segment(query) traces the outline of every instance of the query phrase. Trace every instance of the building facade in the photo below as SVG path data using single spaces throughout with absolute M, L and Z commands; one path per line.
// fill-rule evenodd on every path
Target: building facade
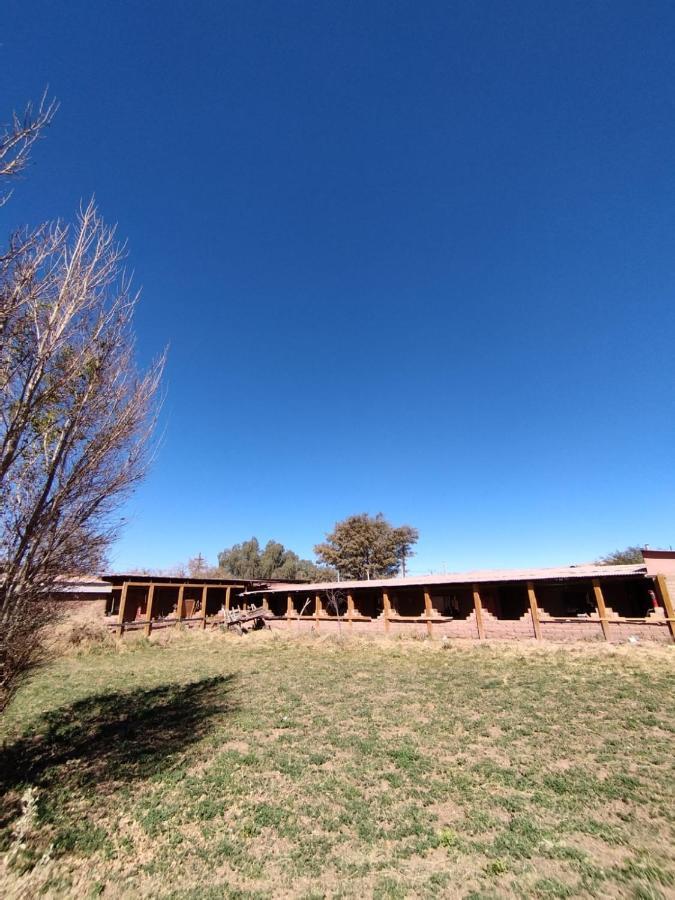
M 181 624 L 205 628 L 223 625 L 235 610 L 264 607 L 271 628 L 297 632 L 347 631 L 353 634 L 405 635 L 438 638 L 553 640 L 674 641 L 675 625 L 671 595 L 675 588 L 675 551 L 645 551 L 643 564 L 610 566 L 593 565 L 515 570 L 487 570 L 379 580 L 308 584 L 232 579 L 200 579 L 118 575 L 104 577 L 111 586 L 107 609 L 109 623 L 118 633 L 142 627 L 148 634 L 155 628 Z

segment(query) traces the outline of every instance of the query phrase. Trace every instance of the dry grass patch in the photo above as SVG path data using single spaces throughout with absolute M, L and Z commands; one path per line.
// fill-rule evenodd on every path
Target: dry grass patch
M 11 858 L 3 870 L 3 895 L 44 892 L 53 896 L 270 897 L 329 897 L 670 896 L 674 889 L 672 757 L 675 714 L 671 691 L 674 658 L 670 647 L 555 647 L 524 645 L 441 645 L 419 642 L 280 638 L 274 635 L 229 636 L 182 633 L 95 647 L 62 657 L 23 690 L 4 719 L 2 841 Z M 30 785 L 37 794 L 34 814 L 19 850 L 14 836 L 21 798 Z

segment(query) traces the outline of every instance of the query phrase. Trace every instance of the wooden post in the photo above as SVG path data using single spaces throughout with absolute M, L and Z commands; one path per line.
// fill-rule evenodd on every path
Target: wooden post
M 179 587 L 177 607 L 176 616 L 177 623 L 180 623 L 184 615 L 184 586 L 182 583 Z
M 427 632 L 429 637 L 432 637 L 432 628 L 433 606 L 430 592 L 425 590 L 424 595 L 425 611 Z
M 672 601 L 667 584 L 666 577 L 662 574 L 658 574 L 655 578 L 655 582 L 660 599 L 663 604 L 672 638 L 675 642 L 675 618 Z
M 146 615 L 145 636 L 150 636 L 152 629 L 152 618 L 155 584 L 151 583 L 148 590 L 148 595 L 146 603 Z
M 539 616 L 539 611 L 534 587 L 532 582 L 527 582 L 527 590 L 529 601 L 534 632 L 537 640 L 541 640 L 541 628 Z
M 207 607 L 207 596 L 208 586 L 204 585 L 202 589 L 202 594 L 201 603 L 202 607 L 201 612 L 201 627 L 204 631 L 206 629 Z
M 226 586 L 225 605 L 225 612 L 229 612 L 230 608 L 231 594 L 231 586 Z
M 476 621 L 479 640 L 485 639 L 485 631 L 483 617 L 483 609 L 478 585 L 474 584 L 472 588 L 474 605 L 476 616 Z
M 603 593 L 598 579 L 596 578 L 592 580 L 592 584 L 597 608 L 605 640 L 609 640 L 609 632 L 606 609 Z
M 347 613 L 348 627 L 351 631 L 353 625 L 354 603 L 353 595 L 350 591 L 347 594 Z
M 114 612 L 115 602 L 121 600 L 121 586 L 112 586 L 109 600 L 106 600 L 105 615 L 113 616 Z M 118 613 L 119 611 L 119 603 L 118 605 Z
M 294 609 L 293 596 L 289 593 L 287 596 L 287 603 L 286 616 L 289 620 L 293 617 Z
M 315 595 L 315 620 L 317 631 L 319 627 L 319 617 L 323 611 L 320 593 Z
M 390 621 L 389 619 L 391 611 L 391 607 L 389 595 L 387 591 L 383 590 L 382 594 L 383 602 L 384 626 L 385 632 L 389 632 L 390 625 Z
M 267 611 L 269 610 L 269 603 L 268 599 L 266 595 L 263 595 L 262 600 L 262 608 Z
M 124 582 L 122 587 L 120 601 L 117 631 L 117 636 L 122 636 L 124 629 L 124 615 L 125 611 L 128 587 L 128 583 Z

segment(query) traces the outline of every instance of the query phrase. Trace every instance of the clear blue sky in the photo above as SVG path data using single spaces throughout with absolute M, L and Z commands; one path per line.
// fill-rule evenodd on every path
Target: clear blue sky
M 113 554 L 114 567 L 167 566 L 201 552 L 214 562 L 217 551 L 249 536 L 278 539 L 303 555 L 344 515 L 365 510 L 418 526 L 421 536 L 412 570 L 584 561 L 627 543 L 674 544 L 675 200 L 675 6 L 668 2 L 256 2 L 31 2 L 3 3 L 0 61 L 3 117 L 48 85 L 62 106 L 30 173 L 0 215 L 4 234 L 15 224 L 73 214 L 80 199 L 95 194 L 104 214 L 130 242 L 131 262 L 144 295 L 138 318 L 139 352 L 145 362 L 170 343 L 163 446 L 152 473 L 127 510 L 131 521 Z

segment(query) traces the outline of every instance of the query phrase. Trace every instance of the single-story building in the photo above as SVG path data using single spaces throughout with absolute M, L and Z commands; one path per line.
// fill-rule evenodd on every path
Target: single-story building
M 179 623 L 206 627 L 210 624 L 222 624 L 224 610 L 243 605 L 243 596 L 245 592 L 273 586 L 278 582 L 258 579 L 212 578 L 181 576 L 163 576 L 136 574 L 110 574 L 102 577 L 110 587 L 110 595 L 106 610 L 109 624 L 113 624 L 119 634 L 131 629 L 143 627 L 148 635 L 154 627 L 165 627 Z
M 622 641 L 632 637 L 642 640 L 675 640 L 675 625 L 670 592 L 675 588 L 675 551 L 645 551 L 642 565 L 589 565 L 511 570 L 483 570 L 380 580 L 268 586 L 245 590 L 239 600 L 264 604 L 272 612 L 271 627 L 322 630 L 346 627 L 351 633 L 418 634 L 436 637 L 487 638 L 529 638 L 567 641 L 580 639 Z
M 643 550 L 644 563 L 629 565 L 583 565 L 549 568 L 483 570 L 364 581 L 345 581 L 315 584 L 247 579 L 117 574 L 103 576 L 107 621 L 118 633 L 142 627 L 148 635 L 153 628 L 182 624 L 204 628 L 223 624 L 232 610 L 265 607 L 269 627 L 300 632 L 308 630 L 324 632 L 345 628 L 355 634 L 418 635 L 430 637 L 624 641 L 630 639 L 664 641 L 675 640 L 675 619 L 671 597 L 675 589 L 675 551 Z

